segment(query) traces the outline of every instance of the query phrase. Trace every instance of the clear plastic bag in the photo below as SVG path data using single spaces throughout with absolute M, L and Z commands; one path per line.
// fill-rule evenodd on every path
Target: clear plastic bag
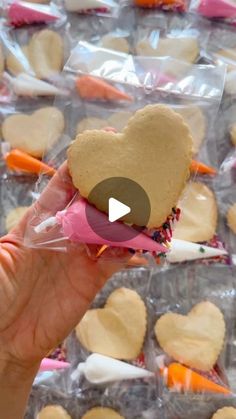
M 188 0 L 134 0 L 134 4 L 139 7 L 148 8 L 159 8 L 166 11 L 182 12 L 186 12 L 188 4 Z
M 108 101 L 103 99 L 104 106 L 97 111 L 102 114 L 104 109 L 108 114 L 119 109 L 124 112 L 132 112 L 148 104 L 164 103 L 181 113 L 187 112 L 191 107 L 200 106 L 206 113 L 209 123 L 213 122 L 213 116 L 217 111 L 222 93 L 224 77 L 224 68 L 201 66 L 194 66 L 178 61 L 181 72 L 174 81 L 169 80 L 168 72 L 177 61 L 166 58 L 156 58 L 134 57 L 128 54 L 120 53 L 107 49 L 99 48 L 85 42 L 80 42 L 74 50 L 64 69 L 66 76 L 76 83 L 85 77 L 94 80 L 99 83 L 105 83 L 108 88 L 121 94 L 134 99 L 131 105 L 123 104 L 118 107 L 117 102 L 113 100 L 115 106 L 108 105 Z M 60 99 L 56 101 L 56 105 L 62 111 L 66 121 L 66 129 L 63 137 L 47 156 L 47 161 L 51 162 L 52 166 L 57 167 L 66 157 L 66 150 L 75 133 L 76 127 L 74 121 L 81 122 L 79 115 L 90 116 L 86 113 L 88 109 L 87 105 L 89 102 L 78 97 L 78 93 L 75 90 L 70 102 Z M 60 240 L 64 243 L 63 231 L 58 235 L 62 218 L 57 217 L 48 221 L 48 214 L 54 215 L 50 209 L 44 213 L 37 214 L 37 208 L 34 219 L 28 227 L 25 243 L 29 246 L 45 246 L 53 247 L 55 242 L 60 247 Z M 202 147 L 202 157 L 205 153 L 207 157 L 213 159 L 215 143 L 210 142 L 211 153 L 206 152 L 207 146 Z M 65 213 L 72 216 L 72 210 Z M 70 201 L 66 202 L 70 207 Z M 41 223 L 41 227 L 35 227 Z M 50 231 L 54 235 L 50 237 Z M 125 247 L 129 246 L 127 242 Z
M 219 19 L 227 23 L 234 24 L 235 26 L 236 20 L 236 7 L 234 1 L 222 0 L 192 0 L 190 7 L 190 11 L 196 12 L 205 17 L 213 19 Z

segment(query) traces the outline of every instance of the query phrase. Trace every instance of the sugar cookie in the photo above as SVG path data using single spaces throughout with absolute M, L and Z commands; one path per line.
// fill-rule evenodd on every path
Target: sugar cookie
M 83 119 L 77 124 L 77 128 L 75 132 L 80 133 L 86 130 L 91 130 L 98 129 L 96 130 L 102 129 L 108 126 L 109 125 L 107 121 L 105 119 L 93 117 L 87 117 Z
M 95 407 L 87 412 L 82 418 L 83 419 L 124 419 L 124 417 L 119 414 L 114 410 L 109 408 L 103 407 Z
M 198 369 L 202 371 L 208 371 L 212 369 L 218 358 L 223 346 L 225 334 L 225 324 L 223 315 L 217 306 L 208 301 L 200 303 L 193 307 L 191 311 L 186 316 L 175 313 L 169 313 L 165 314 L 156 322 L 155 329 L 156 337 L 162 349 L 171 357 L 189 367 Z
M 165 56 L 169 56 L 173 58 L 185 61 L 189 63 L 194 63 L 197 58 L 199 54 L 199 48 L 197 39 L 192 37 L 181 38 L 160 38 L 159 41 L 155 47 L 153 47 L 148 39 L 141 40 L 136 46 L 137 52 L 140 55 L 161 57 Z
M 221 49 L 216 52 L 215 55 L 222 60 L 227 64 L 227 70 L 228 72 L 232 71 L 236 69 L 236 63 L 235 65 L 236 59 L 236 49 L 232 48 L 227 48 L 225 49 Z
M 34 34 L 30 40 L 28 48 L 29 59 L 36 74 L 38 78 L 47 78 L 54 74 L 62 71 L 64 55 L 63 48 L 63 43 L 62 39 L 60 35 L 54 31 L 47 29 L 41 31 Z
M 230 133 L 231 141 L 234 146 L 236 146 L 236 123 L 235 123 L 231 126 Z
M 127 288 L 119 288 L 112 292 L 107 300 L 104 308 L 94 309 L 88 310 L 82 320 L 76 328 L 76 335 L 80 342 L 87 350 L 109 356 L 117 359 L 130 360 L 135 359 L 141 352 L 146 331 L 146 308 L 142 300 L 137 292 Z
M 4 69 L 5 60 L 4 57 L 3 49 L 0 43 L 0 75 L 3 73 Z
M 196 154 L 198 153 L 206 134 L 206 119 L 201 109 L 197 106 L 190 106 L 182 108 L 178 109 L 174 109 L 177 110 L 175 111 L 181 114 L 185 121 L 188 125 L 193 139 L 193 153 Z
M 33 71 L 30 64 L 29 59 L 28 50 L 28 46 L 26 45 L 20 48 L 18 54 L 16 50 L 14 54 L 10 52 L 7 54 L 6 61 L 6 66 L 10 73 L 16 76 L 19 74 L 24 73 L 28 73 Z
M 125 177 L 138 183 L 146 192 L 150 200 L 151 212 L 148 224 L 149 228 L 158 227 L 163 224 L 177 202 L 184 186 L 189 176 L 189 169 L 191 160 L 192 140 L 189 130 L 182 117 L 165 105 L 149 105 L 143 109 L 139 110 L 129 121 L 122 134 L 103 131 L 86 131 L 79 135 L 69 148 L 68 153 L 68 165 L 75 187 L 79 189 L 82 196 L 88 198 L 91 191 L 99 182 L 111 177 Z M 95 197 L 92 202 L 100 211 L 107 212 L 107 195 L 103 194 Z M 131 213 L 129 219 L 133 224 L 140 225 L 140 219 Z
M 103 48 L 112 49 L 121 52 L 125 53 L 129 53 L 129 44 L 125 38 L 123 37 L 112 36 L 111 34 L 107 34 L 101 38 L 101 45 Z
M 72 419 L 71 417 L 62 406 L 58 405 L 49 405 L 45 407 L 44 407 L 38 414 L 36 419 Z
M 24 206 L 20 207 L 17 207 L 11 210 L 8 214 L 6 218 L 6 229 L 8 232 L 15 227 L 27 211 L 30 208 L 26 206 L 22 207 Z
M 64 129 L 64 118 L 62 113 L 55 107 L 45 107 L 36 111 L 31 115 L 21 114 L 17 114 L 9 116 L 5 119 L 2 125 L 2 133 L 4 140 L 10 144 L 12 148 L 17 148 L 36 157 L 40 157 L 56 143 Z
M 236 419 L 236 409 L 232 407 L 225 407 L 221 409 L 220 409 L 213 415 L 212 419 Z
M 182 195 L 182 199 L 179 204 L 181 211 L 180 219 L 174 230 L 173 238 L 196 242 L 201 242 L 208 241 L 212 239 L 216 231 L 218 214 L 217 205 L 214 193 L 205 185 L 199 182 L 191 182 L 186 187 Z
M 235 235 L 236 233 L 236 203 L 230 207 L 227 214 L 227 223 L 229 227 Z

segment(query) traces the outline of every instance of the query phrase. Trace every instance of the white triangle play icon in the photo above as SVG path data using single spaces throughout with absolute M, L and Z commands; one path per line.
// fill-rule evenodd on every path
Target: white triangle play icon
M 109 198 L 109 199 L 108 218 L 110 222 L 114 222 L 118 220 L 131 212 L 131 208 L 114 198 Z

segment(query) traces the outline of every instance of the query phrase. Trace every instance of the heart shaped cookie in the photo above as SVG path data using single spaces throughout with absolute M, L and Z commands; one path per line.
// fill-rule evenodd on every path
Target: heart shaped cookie
M 110 49 L 128 54 L 130 49 L 128 41 L 124 38 L 126 37 L 119 36 L 115 36 L 111 34 L 107 34 L 101 38 L 101 40 L 100 45 L 104 48 Z
M 62 406 L 58 405 L 49 405 L 45 407 L 44 407 L 38 414 L 36 419 L 71 419 L 71 417 Z
M 227 213 L 227 223 L 230 229 L 231 229 L 234 234 L 236 234 L 236 203 L 230 207 Z
M 210 302 L 206 301 L 200 303 L 193 307 L 189 314 L 185 316 L 175 313 L 167 313 L 160 317 L 155 326 L 155 334 L 161 348 L 171 357 L 187 366 L 203 371 L 208 371 L 212 369 L 218 358 L 223 346 L 225 334 L 225 325 L 224 318 L 219 308 Z
M 182 195 L 179 205 L 181 209 L 181 214 L 179 222 L 177 223 L 173 234 L 173 238 L 178 239 L 195 242 L 202 242 L 211 240 L 216 232 L 218 211 L 217 210 L 217 205 L 214 193 L 205 185 L 199 182 L 191 182 L 186 187 Z
M 145 191 L 149 197 L 151 212 L 148 224 L 149 228 L 161 226 L 176 204 L 189 175 L 189 169 L 191 160 L 192 140 L 189 130 L 182 117 L 165 105 L 150 105 L 136 112 L 122 132 L 118 134 L 97 130 L 84 132 L 79 134 L 68 150 L 68 166 L 72 177 L 73 183 L 83 197 L 88 198 L 91 191 L 99 182 L 112 177 L 124 177 L 132 180 L 140 185 Z M 106 194 L 94 197 L 92 202 L 100 211 L 107 212 L 107 198 Z M 128 221 L 140 226 L 140 220 L 130 213 Z M 116 199 L 120 200 L 117 193 Z
M 131 360 L 136 358 L 140 353 L 143 343 L 146 331 L 146 307 L 137 292 L 127 288 L 120 288 L 111 293 L 104 308 L 88 310 L 82 320 L 76 328 L 76 335 L 80 342 L 87 350 L 105 355 L 118 359 Z
M 176 109 L 175 108 L 176 112 L 180 113 L 189 127 L 193 140 L 193 153 L 196 154 L 198 153 L 206 134 L 206 119 L 201 109 L 197 106 L 188 106 L 189 107 L 185 107 Z
M 82 418 L 83 419 L 124 419 L 124 417 L 119 414 L 114 410 L 109 408 L 103 407 L 95 407 L 88 411 Z
M 232 407 L 225 407 L 221 409 L 220 409 L 213 415 L 212 419 L 236 419 L 236 409 Z
M 19 49 L 19 54 L 16 50 L 16 54 L 9 53 L 6 60 L 7 67 L 10 72 L 15 75 L 22 73 L 35 73 L 38 78 L 46 79 L 55 73 L 58 73 L 62 70 L 64 58 L 64 51 L 63 42 L 61 36 L 54 31 L 47 29 L 35 33 L 31 38 L 29 44 L 24 46 Z
M 195 61 L 198 56 L 199 52 L 199 48 L 198 43 L 196 38 L 190 37 L 180 38 L 160 38 L 157 44 L 153 47 L 149 39 L 142 40 L 137 44 L 136 48 L 139 55 L 152 56 L 160 57 L 169 56 L 173 58 L 192 63 Z
M 64 129 L 64 118 L 62 113 L 55 107 L 46 107 L 35 111 L 32 115 L 18 114 L 8 116 L 4 121 L 2 125 L 2 133 L 4 140 L 10 144 L 12 148 L 17 148 L 35 157 L 42 157 L 44 153 L 52 147 L 56 142 L 58 140 Z

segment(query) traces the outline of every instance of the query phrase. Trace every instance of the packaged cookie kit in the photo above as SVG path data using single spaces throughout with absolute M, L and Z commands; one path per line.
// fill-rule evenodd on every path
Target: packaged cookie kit
M 236 11 L 235 2 L 230 0 L 231 1 L 225 0 L 192 0 L 190 4 L 190 11 L 193 11 L 207 18 L 214 19 L 218 19 L 226 23 L 235 24 L 236 16 Z
M 235 152 L 231 152 L 222 164 L 221 169 L 219 175 L 216 179 L 216 191 L 219 208 L 221 217 L 219 226 L 221 235 L 229 249 L 232 256 L 233 263 L 235 263 L 236 243 L 235 213 L 236 203 L 235 171 L 236 161 L 236 157 Z
M 150 329 L 150 347 L 155 357 L 157 369 L 162 377 L 164 389 L 176 393 L 184 393 L 183 400 L 187 400 L 195 395 L 196 399 L 200 400 L 211 393 L 214 397 L 218 396 L 222 400 L 232 397 L 234 390 L 234 359 L 235 355 L 234 334 L 234 309 L 235 299 L 233 290 L 235 286 L 235 275 L 234 268 L 219 266 L 210 267 L 190 265 L 157 273 L 152 278 L 149 291 L 149 314 L 151 322 Z
M 184 12 L 187 10 L 188 2 L 188 0 L 132 0 L 135 6 L 137 6 L 143 8 L 147 8 L 152 9 L 159 8 L 165 11 Z

